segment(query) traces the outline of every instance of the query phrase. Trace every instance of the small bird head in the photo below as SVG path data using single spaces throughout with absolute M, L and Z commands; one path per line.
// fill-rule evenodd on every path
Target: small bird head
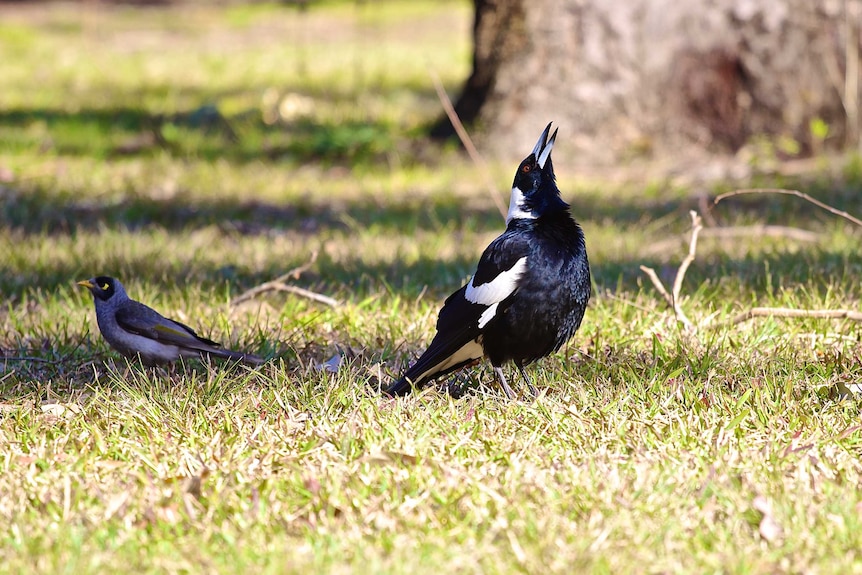
M 117 280 L 111 277 L 105 276 L 99 276 L 86 280 L 78 281 L 77 285 L 84 287 L 90 290 L 96 300 L 107 301 L 117 293 L 125 293 L 122 284 Z
M 557 134 L 557 129 L 549 136 L 552 123 L 549 123 L 540 136 L 531 153 L 521 162 L 515 175 L 506 223 L 516 220 L 525 220 L 536 219 L 551 209 L 568 207 L 560 197 L 555 181 L 551 155 Z

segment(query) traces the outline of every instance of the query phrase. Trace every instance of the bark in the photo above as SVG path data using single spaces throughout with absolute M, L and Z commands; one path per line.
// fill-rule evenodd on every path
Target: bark
M 463 121 L 471 123 L 484 150 L 506 160 L 521 157 L 547 122 L 553 120 L 560 126 L 560 146 L 568 156 L 611 161 L 674 153 L 693 147 L 714 152 L 737 152 L 753 140 L 782 141 L 797 145 L 800 153 L 817 152 L 822 145 L 858 145 L 860 0 L 619 0 L 475 0 L 473 69 L 455 105 Z M 830 130 L 826 139 L 811 125 L 823 121 Z M 445 120 L 434 131 L 438 135 L 447 133 Z

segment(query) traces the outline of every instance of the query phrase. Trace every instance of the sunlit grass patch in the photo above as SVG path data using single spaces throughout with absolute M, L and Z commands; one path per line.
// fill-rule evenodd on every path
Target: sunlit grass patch
M 638 266 L 649 265 L 668 283 L 688 249 L 689 210 L 703 208 L 691 189 L 663 181 L 621 185 L 585 180 L 563 161 L 555 163 L 561 189 L 586 233 L 595 291 L 579 334 L 559 352 L 529 368 L 541 398 L 506 402 L 488 365 L 479 365 L 403 401 L 379 397 L 379 389 L 421 353 L 434 333 L 436 314 L 445 297 L 469 278 L 483 249 L 505 226 L 478 171 L 454 149 L 430 145 L 422 130 L 441 114 L 427 74 L 432 68 L 453 91 L 469 71 L 470 5 L 463 2 L 324 2 L 299 10 L 281 3 L 153 9 L 6 4 L 0 14 L 0 299 L 0 570 L 11 572 L 468 572 L 854 572 L 859 562 L 862 441 L 858 399 L 841 395 L 862 379 L 859 324 L 848 319 L 760 317 L 734 323 L 750 307 L 857 310 L 860 300 L 859 229 L 791 198 L 741 197 L 715 207 L 682 288 L 680 303 L 699 330 L 686 336 Z M 154 371 L 122 359 L 99 335 L 90 295 L 73 282 L 102 273 L 119 277 L 131 295 L 213 339 L 269 359 L 258 369 L 197 360 Z M 857 158 L 843 174 L 752 182 L 758 185 L 793 185 L 858 216 L 862 211 Z M 232 306 L 241 293 L 311 261 L 291 283 L 338 299 L 335 308 L 292 294 L 274 291 Z M 787 226 L 806 233 L 765 237 L 750 233 L 752 225 Z M 505 199 L 514 166 L 491 166 L 496 185 Z M 515 390 L 525 392 L 515 370 L 507 366 Z M 709 235 L 719 229 L 740 228 L 738 236 Z

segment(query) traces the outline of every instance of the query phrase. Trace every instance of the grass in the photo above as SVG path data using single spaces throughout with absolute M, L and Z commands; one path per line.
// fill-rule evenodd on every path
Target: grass
M 838 387 L 860 381 L 859 325 L 837 320 L 761 318 L 733 326 L 726 322 L 751 306 L 857 309 L 861 298 L 860 230 L 792 198 L 748 197 L 722 203 L 713 213 L 723 225 L 778 224 L 815 231 L 817 240 L 703 238 L 683 290 L 687 315 L 705 327 L 696 338 L 683 337 L 637 266 L 646 263 L 670 278 L 684 254 L 692 191 L 653 181 L 638 186 L 586 181 L 558 160 L 560 185 L 586 232 L 596 291 L 581 330 L 569 346 L 531 369 L 544 394 L 537 402 L 506 402 L 485 365 L 458 376 L 471 391 L 457 401 L 436 389 L 399 401 L 382 400 L 371 389 L 395 375 L 429 342 L 441 300 L 469 276 L 483 247 L 501 231 L 501 221 L 475 169 L 453 149 L 434 147 L 420 134 L 441 113 L 426 70 L 433 68 L 453 91 L 468 72 L 470 7 L 466 2 L 326 3 L 303 12 L 276 4 L 156 9 L 10 4 L 0 10 L 0 271 L 0 346 L 11 359 L 0 361 L 0 571 L 41 573 L 150 572 L 574 572 L 859 572 L 862 525 L 862 432 L 858 400 L 838 398 Z M 103 272 L 122 278 L 132 296 L 199 329 L 204 335 L 273 359 L 258 371 L 192 361 L 167 373 L 125 363 L 99 337 L 89 295 L 73 282 Z M 852 158 L 843 174 L 813 173 L 792 181 L 763 175 L 751 185 L 793 185 L 857 216 L 862 214 L 860 163 Z M 296 284 L 337 297 L 343 304 L 332 309 L 278 293 L 232 309 L 230 298 L 307 261 L 316 250 L 320 257 Z M 514 166 L 493 166 L 499 190 L 507 189 Z M 334 374 L 320 366 L 346 351 Z

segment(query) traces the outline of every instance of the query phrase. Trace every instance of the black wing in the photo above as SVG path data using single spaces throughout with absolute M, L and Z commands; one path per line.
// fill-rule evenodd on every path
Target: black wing
M 485 355 L 482 346 L 482 333 L 495 314 L 505 309 L 506 302 L 517 289 L 517 281 L 512 290 L 505 289 L 489 290 L 483 293 L 484 297 L 480 303 L 468 300 L 467 295 L 471 286 L 480 288 L 491 283 L 497 278 L 513 269 L 528 253 L 528 244 L 519 234 L 506 232 L 491 243 L 482 255 L 475 274 L 469 283 L 448 297 L 438 316 L 437 332 L 428 348 L 403 376 L 386 390 L 387 395 L 407 395 L 413 387 L 420 388 L 428 381 L 477 362 Z
M 211 346 L 220 347 L 218 343 L 197 335 L 193 329 L 177 321 L 166 318 L 151 308 L 136 301 L 130 300 L 116 311 L 115 316 L 118 324 L 126 331 L 168 344 L 196 349 L 206 349 Z
M 428 348 L 400 379 L 390 386 L 385 392 L 392 396 L 402 396 L 408 394 L 413 387 L 420 388 L 428 381 L 456 370 L 478 361 L 484 355 L 480 339 L 481 331 L 478 326 L 478 319 L 485 307 L 467 301 L 464 296 L 466 285 L 448 298 L 439 314 L 437 324 L 437 333 Z
M 117 323 L 125 330 L 169 345 L 174 345 L 187 352 L 181 355 L 208 354 L 231 360 L 244 362 L 251 365 L 260 365 L 265 361 L 256 355 L 225 349 L 218 343 L 197 335 L 193 329 L 183 323 L 163 317 L 159 313 L 145 305 L 135 301 L 130 300 L 115 313 Z
M 477 266 L 477 270 L 472 279 L 473 285 L 477 286 L 491 282 L 501 274 L 509 270 L 522 258 L 527 256 L 530 252 L 530 245 L 528 236 L 521 228 L 508 230 L 492 242 L 484 251 Z

